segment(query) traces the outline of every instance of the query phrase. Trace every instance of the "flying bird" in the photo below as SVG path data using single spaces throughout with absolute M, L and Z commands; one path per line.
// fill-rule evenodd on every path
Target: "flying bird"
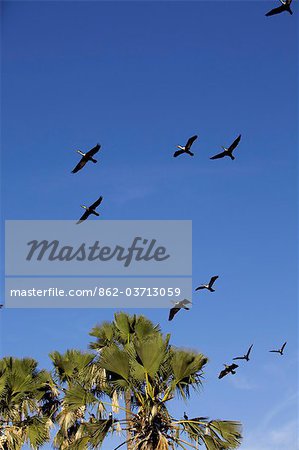
M 82 169 L 86 164 L 88 161 L 92 161 L 94 163 L 98 162 L 93 157 L 99 150 L 101 146 L 99 145 L 101 144 L 98 144 L 86 153 L 81 152 L 83 151 L 77 150 L 77 151 L 82 157 L 78 164 L 76 166 L 72 171 L 72 173 L 76 173 Z
M 178 145 L 177 148 L 181 149 L 177 151 L 176 151 L 173 156 L 176 157 L 184 153 L 186 153 L 190 155 L 190 156 L 194 156 L 194 155 L 190 150 L 191 147 L 193 143 L 197 138 L 199 136 L 195 135 L 191 137 L 190 137 L 187 142 L 185 146 L 182 146 Z
M 248 363 L 249 359 L 249 357 L 251 350 L 253 346 L 253 343 L 249 348 L 246 354 L 243 356 L 233 358 L 233 360 L 241 360 L 245 359 Z
M 279 353 L 282 357 L 284 349 L 287 343 L 286 341 L 279 350 L 272 350 L 268 352 L 272 352 Z
M 235 158 L 232 154 L 233 150 L 236 148 L 240 141 L 241 137 L 241 135 L 239 135 L 232 144 L 228 148 L 222 147 L 224 151 L 209 158 L 212 159 L 212 160 L 222 158 L 226 156 L 229 156 L 233 161 Z
M 209 283 L 204 285 L 204 284 L 197 287 L 195 290 L 196 291 L 204 289 L 208 289 L 211 292 L 215 292 L 215 289 L 212 288 L 213 285 L 218 278 L 220 276 L 214 276 L 210 279 Z
M 92 214 L 98 216 L 99 216 L 99 212 L 98 214 L 95 210 L 101 203 L 103 199 L 102 195 L 98 200 L 96 200 L 93 204 L 88 207 L 84 205 L 80 205 L 82 208 L 86 210 L 77 223 L 78 224 L 79 224 L 85 220 Z
M 233 363 L 234 364 L 228 365 L 224 364 L 225 368 L 220 373 L 218 377 L 220 379 L 229 374 L 230 373 L 234 375 L 236 373 L 235 369 L 239 367 L 238 365 Z
M 169 319 L 167 320 L 171 321 L 178 312 L 182 309 L 189 310 L 190 308 L 185 305 L 187 305 L 191 303 L 189 300 L 185 299 L 174 303 L 174 307 L 171 308 L 169 314 Z
M 285 0 L 287 1 L 280 0 L 281 4 L 280 6 L 273 9 L 269 11 L 269 12 L 264 15 L 269 16 L 270 16 L 282 13 L 282 12 L 286 11 L 290 14 L 292 15 L 293 13 L 290 7 L 292 0 Z

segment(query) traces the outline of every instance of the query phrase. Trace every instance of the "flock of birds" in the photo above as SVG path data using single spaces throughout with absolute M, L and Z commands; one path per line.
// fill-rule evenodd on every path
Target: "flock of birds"
M 87 152 L 83 153 L 80 149 L 76 151 L 82 156 L 78 163 L 72 171 L 73 175 L 83 169 L 85 165 L 89 162 L 97 163 L 97 159 L 94 159 L 94 155 L 100 150 L 101 146 L 102 145 L 98 144 Z M 100 196 L 94 203 L 89 206 L 84 205 L 80 205 L 85 211 L 84 213 L 76 223 L 79 224 L 86 220 L 91 214 L 99 217 L 99 213 L 95 210 L 101 203 L 104 197 Z M 241 135 L 239 135 L 228 148 L 222 146 L 223 151 L 209 158 L 212 160 L 220 159 L 227 156 L 234 160 L 233 152 L 238 145 L 241 139 Z M 198 137 L 196 134 L 188 139 L 185 146 L 177 145 L 178 150 L 173 155 L 175 158 L 183 154 L 187 154 L 190 156 L 195 156 L 190 150 L 194 142 Z
M 76 151 L 81 155 L 81 159 L 72 171 L 73 175 L 83 169 L 88 162 L 97 163 L 97 160 L 93 158 L 99 151 L 102 145 L 98 144 L 87 152 L 83 153 L 80 149 Z M 78 221 L 75 223 L 79 224 L 86 220 L 91 215 L 99 216 L 99 214 L 96 210 L 102 202 L 103 198 L 101 195 L 96 201 L 89 206 L 84 205 L 80 205 L 85 211 Z M 234 160 L 233 152 L 240 142 L 241 138 L 241 133 L 232 143 L 229 147 L 222 147 L 223 151 L 209 158 L 212 160 L 224 158 L 226 156 Z M 197 134 L 189 138 L 184 146 L 178 145 L 178 149 L 173 155 L 175 158 L 184 154 L 191 156 L 194 156 L 190 149 L 198 137 Z M 293 13 L 290 6 L 291 6 L 292 0 L 279 0 L 281 5 L 271 10 L 264 15 L 271 16 L 279 14 L 283 12 L 287 12 L 292 15 Z M 174 302 L 174 306 L 170 309 L 168 321 L 172 321 L 176 314 L 182 309 L 189 310 L 190 301 L 186 299 Z M 218 377 L 220 379 L 230 374 L 236 374 L 236 370 L 239 366 L 235 363 L 231 363 L 230 365 L 224 364 L 224 368 L 220 373 Z M 205 289 L 211 292 L 214 292 L 213 286 L 218 277 L 219 276 L 212 276 L 208 284 L 203 284 L 194 289 L 197 291 Z M 249 361 L 249 357 L 252 350 L 253 344 L 251 344 L 246 354 L 233 358 L 233 360 L 244 360 Z M 279 353 L 282 357 L 287 342 L 284 343 L 279 350 L 270 350 L 271 353 Z M 187 420 L 188 418 L 185 412 L 184 416 Z M 0 310 L 3 306 L 1 303 Z
M 172 321 L 175 315 L 182 309 L 188 310 L 190 309 L 187 305 L 192 303 L 187 299 L 185 299 L 174 303 L 174 306 L 170 309 L 168 321 Z M 236 370 L 239 366 L 235 363 L 229 364 L 231 365 L 224 364 L 224 369 L 220 373 L 218 377 L 220 379 L 231 373 L 232 375 L 236 374 Z M 211 292 L 215 292 L 212 286 L 219 277 L 220 276 L 212 276 L 208 284 L 203 284 L 197 287 L 195 291 L 206 289 Z M 249 356 L 252 350 L 253 344 L 251 344 L 246 354 L 233 358 L 233 360 L 246 360 L 247 362 L 250 360 Z M 270 350 L 269 352 L 273 353 L 277 353 L 282 356 L 284 354 L 284 350 L 287 342 L 283 342 L 285 343 L 277 350 Z

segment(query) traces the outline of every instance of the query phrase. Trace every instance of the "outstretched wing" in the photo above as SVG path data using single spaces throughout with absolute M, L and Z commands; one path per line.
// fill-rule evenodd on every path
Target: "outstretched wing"
M 242 360 L 246 358 L 243 356 L 241 357 L 236 357 L 232 359 L 234 360 Z
M 272 351 L 268 351 L 271 352 L 280 353 L 279 350 L 270 350 Z
M 228 152 L 224 151 L 211 157 L 209 158 L 212 160 L 213 160 L 225 157 L 227 154 L 227 153 Z
M 179 302 L 181 306 L 182 305 L 185 306 L 191 303 L 189 300 L 185 299 Z
M 228 150 L 230 152 L 234 150 L 236 148 L 240 141 L 241 137 L 241 136 L 240 134 L 230 146 Z
M 269 16 L 270 16 L 278 14 L 282 12 L 286 9 L 284 5 L 282 5 L 278 7 L 273 9 L 264 15 Z
M 220 276 L 215 276 L 211 277 L 209 284 L 210 289 L 218 278 Z
M 85 165 L 87 161 L 87 159 L 83 156 L 79 162 L 76 166 L 72 171 L 72 173 L 75 173 L 82 169 Z
M 178 308 L 174 307 L 175 308 L 171 308 L 169 313 L 169 317 L 168 320 L 171 321 L 174 317 L 180 310 L 182 308 Z
M 190 150 L 191 147 L 193 143 L 197 138 L 199 136 L 195 135 L 191 137 L 190 137 L 187 142 L 185 148 L 186 150 Z
M 90 209 L 94 209 L 93 210 L 97 208 L 100 204 L 102 202 L 103 198 L 101 195 L 98 200 L 96 200 L 91 206 L 90 204 Z
M 248 358 L 249 356 L 253 346 L 253 343 L 249 348 L 246 355 Z
M 90 214 L 88 211 L 85 211 L 84 213 L 76 224 L 79 224 L 88 218 Z
M 287 343 L 286 341 L 282 346 L 281 349 L 281 351 L 282 353 Z
M 229 366 L 230 370 L 234 370 L 239 367 L 238 365 L 233 363 L 234 364 L 232 364 Z
M 186 150 L 177 150 L 173 155 L 173 157 L 176 157 L 186 152 L 184 151 Z
M 227 368 L 223 369 L 220 373 L 218 377 L 220 379 L 227 375 L 229 372 Z
M 199 286 L 194 290 L 196 291 L 201 290 L 207 288 L 203 285 Z
M 97 145 L 87 152 L 86 155 L 89 157 L 91 157 L 96 154 L 99 150 L 101 146 L 102 145 L 98 144 Z

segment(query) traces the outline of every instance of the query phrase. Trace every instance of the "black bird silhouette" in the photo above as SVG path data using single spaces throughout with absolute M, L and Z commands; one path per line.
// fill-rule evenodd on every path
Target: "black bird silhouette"
M 290 7 L 292 0 L 285 0 L 287 1 L 280 0 L 281 4 L 280 6 L 271 10 L 267 13 L 264 15 L 269 16 L 270 16 L 282 13 L 282 12 L 286 11 L 290 14 L 292 15 L 293 13 Z
M 235 369 L 239 367 L 238 365 L 233 363 L 234 364 L 228 365 L 224 364 L 225 368 L 220 373 L 218 377 L 220 379 L 229 374 L 230 373 L 234 375 L 236 373 Z
M 79 224 L 88 218 L 90 214 L 92 214 L 98 216 L 99 216 L 99 212 L 98 214 L 95 210 L 101 203 L 103 199 L 103 198 L 101 195 L 98 200 L 96 200 L 93 204 L 88 207 L 84 205 L 80 205 L 82 208 L 86 210 L 77 223 L 78 224 Z
M 249 348 L 246 354 L 243 356 L 233 358 L 233 360 L 241 360 L 246 359 L 244 360 L 249 361 L 249 357 L 251 350 L 253 346 L 253 343 Z
M 189 310 L 190 308 L 185 305 L 187 305 L 191 303 L 189 300 L 185 299 L 174 303 L 174 307 L 171 308 L 169 314 L 169 319 L 167 320 L 171 321 L 178 312 L 182 309 Z
M 240 141 L 241 137 L 241 135 L 240 134 L 230 146 L 229 148 L 221 147 L 225 150 L 224 151 L 209 158 L 212 159 L 212 160 L 222 158 L 226 156 L 229 156 L 233 161 L 235 158 L 232 154 L 233 150 L 236 148 Z
M 173 156 L 176 157 L 184 153 L 186 153 L 190 155 L 190 156 L 194 156 L 194 155 L 190 150 L 191 147 L 193 143 L 197 138 L 199 136 L 195 135 L 191 137 L 190 137 L 187 142 L 185 146 L 182 146 L 178 145 L 177 148 L 181 149 L 177 151 L 176 151 Z
M 77 151 L 82 157 L 78 164 L 76 166 L 72 171 L 72 173 L 76 173 L 83 168 L 88 161 L 92 161 L 94 163 L 98 162 L 93 157 L 99 150 L 101 146 L 99 145 L 101 144 L 98 144 L 86 153 L 81 152 L 83 151 L 77 150 Z
M 196 422 L 200 421 L 204 421 L 208 419 L 207 417 L 200 417 L 189 419 L 188 414 L 187 416 L 186 412 L 184 412 L 184 416 L 183 416 L 185 420 L 195 421 Z
M 210 280 L 208 284 L 198 286 L 195 290 L 196 291 L 204 289 L 208 289 L 211 292 L 215 292 L 215 289 L 212 288 L 213 285 L 218 278 L 220 276 L 213 276 Z
M 285 342 L 279 350 L 272 350 L 268 352 L 273 352 L 278 353 L 282 356 L 284 351 L 285 345 L 286 347 L 287 342 Z

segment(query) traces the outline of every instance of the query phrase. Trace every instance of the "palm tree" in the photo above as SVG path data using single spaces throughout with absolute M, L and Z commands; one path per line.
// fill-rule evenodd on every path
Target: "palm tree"
M 77 439 L 83 435 L 83 427 L 86 417 L 90 417 L 94 406 L 98 405 L 99 401 L 96 394 L 104 389 L 104 371 L 93 364 L 96 355 L 78 350 L 67 350 L 64 354 L 54 351 L 49 355 L 53 363 L 54 369 L 54 376 L 60 395 L 60 409 L 56 419 L 59 429 L 54 439 L 54 447 L 62 450 L 70 447 Z
M 153 325 L 153 323 L 144 316 L 130 316 L 122 312 L 115 314 L 113 322 L 105 322 L 93 328 L 89 335 L 96 337 L 96 342 L 90 343 L 90 348 L 96 350 L 99 354 L 103 349 L 115 346 L 119 348 L 121 352 L 126 352 L 129 347 L 136 337 L 137 339 L 143 340 L 160 333 L 160 329 L 159 325 Z M 133 394 L 129 386 L 128 389 L 124 389 L 125 407 L 126 421 L 130 424 L 132 404 Z M 132 450 L 133 448 L 131 444 L 132 437 L 129 425 L 127 428 L 127 449 Z M 113 394 L 113 400 L 117 405 L 117 390 L 112 388 Z
M 115 315 L 114 321 L 96 327 L 89 333 L 97 339 L 90 346 L 97 351 L 97 355 L 90 355 L 90 361 L 84 365 L 77 354 L 79 361 L 70 368 L 72 364 L 68 360 L 69 378 L 65 385 L 62 407 L 64 419 L 60 421 L 61 429 L 65 436 L 70 435 L 70 427 L 75 427 L 71 438 L 58 447 L 76 450 L 101 447 L 107 435 L 118 431 L 127 432 L 123 441 L 117 448 L 126 445 L 128 450 L 162 450 L 196 448 L 198 444 L 203 444 L 207 450 L 233 449 L 239 447 L 241 438 L 239 422 L 232 421 L 210 420 L 201 416 L 190 420 L 185 414 L 183 419 L 172 416 L 168 408 L 169 402 L 176 398 L 187 400 L 193 391 L 198 390 L 202 384 L 203 369 L 208 359 L 200 353 L 179 349 L 170 345 L 170 335 L 162 336 L 159 326 L 155 326 L 143 316 L 135 317 L 120 313 Z M 124 404 L 118 400 L 125 396 Z M 117 420 L 111 413 L 116 412 Z M 113 410 L 108 416 L 108 408 Z M 78 411 L 82 412 L 78 419 Z
M 0 360 L 0 450 L 18 450 L 22 448 L 25 443 L 29 443 L 33 449 L 37 449 L 50 439 L 50 431 L 57 408 L 57 391 L 51 375 L 46 370 L 37 370 L 37 362 L 33 359 L 29 358 L 19 359 L 11 357 L 6 357 Z

